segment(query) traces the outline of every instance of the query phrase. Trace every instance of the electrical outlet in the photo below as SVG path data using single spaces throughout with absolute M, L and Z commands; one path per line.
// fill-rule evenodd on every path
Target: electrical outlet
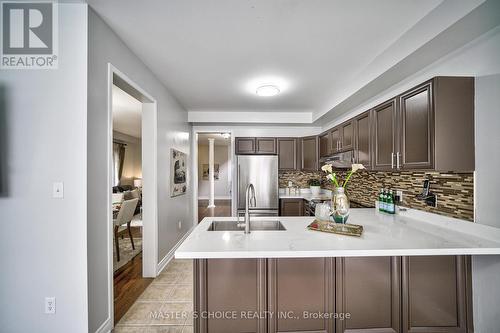
M 397 190 L 396 192 L 396 196 L 399 198 L 399 202 L 403 202 L 403 191 L 401 190 Z
M 179 220 L 178 223 L 178 228 L 179 230 L 182 229 L 182 221 Z
M 45 314 L 55 314 L 56 312 L 56 298 L 54 297 L 46 297 L 45 300 Z

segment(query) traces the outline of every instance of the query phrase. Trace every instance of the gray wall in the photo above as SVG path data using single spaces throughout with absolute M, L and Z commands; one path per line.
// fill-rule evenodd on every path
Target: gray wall
M 89 331 L 93 332 L 109 318 L 108 307 L 108 271 L 106 254 L 107 246 L 106 233 L 108 228 L 106 198 L 110 194 L 106 178 L 107 166 L 106 157 L 107 151 L 106 140 L 108 133 L 107 102 L 107 63 L 111 63 L 157 100 L 158 106 L 158 126 L 157 130 L 158 150 L 158 221 L 159 225 L 158 248 L 158 260 L 162 259 L 192 226 L 192 219 L 190 207 L 190 188 L 187 195 L 170 198 L 169 187 L 170 162 L 169 158 L 170 148 L 175 148 L 190 154 L 189 137 L 190 127 L 187 121 L 187 112 L 183 109 L 155 76 L 130 50 L 93 10 L 89 10 L 89 19 L 88 124 L 88 215 L 88 233 Z M 182 221 L 182 229 L 177 228 L 178 221 Z
M 8 185 L 0 194 L 0 226 L 0 331 L 12 333 L 39 332 L 87 332 L 86 172 L 87 56 L 87 5 L 59 3 L 59 68 L 52 70 L 0 70 L 0 122 L 7 132 L 2 134 L 0 149 L 3 153 L 0 157 L 6 168 L 3 178 L 7 179 Z M 56 315 L 44 315 L 44 299 L 47 295 L 56 297 Z M 64 181 L 64 199 L 52 199 L 52 182 Z
M 500 220 L 498 214 L 499 198 L 497 194 L 500 187 L 500 176 L 498 169 L 500 162 L 500 74 L 476 78 L 476 103 L 475 107 L 476 113 L 475 117 L 476 127 L 476 192 L 475 196 L 476 222 L 500 228 Z M 499 283 L 500 271 L 500 256 L 474 256 L 472 261 L 473 275 L 473 289 L 474 321 L 475 333 L 481 333 L 498 332 L 500 325 L 500 287 Z

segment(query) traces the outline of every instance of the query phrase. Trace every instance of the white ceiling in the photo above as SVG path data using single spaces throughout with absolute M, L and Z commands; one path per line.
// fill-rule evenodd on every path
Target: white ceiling
M 148 0 L 139 2 L 132 0 L 87 0 L 91 6 L 163 82 L 190 114 L 190 119 L 205 119 L 201 112 L 211 112 L 210 119 L 223 119 L 219 111 L 249 114 L 257 112 L 274 113 L 281 119 L 280 113 L 300 113 L 301 122 L 313 122 L 409 54 L 471 10 L 484 0 L 376 0 L 219 0 L 215 1 L 197 0 Z M 256 87 L 264 83 L 277 83 L 282 91 L 277 97 L 257 97 L 254 92 Z M 426 34 L 413 32 L 413 38 L 406 40 L 402 37 L 419 24 Z M 423 18 L 432 18 L 432 12 L 441 10 L 431 25 Z
M 138 138 L 141 138 L 141 131 L 142 103 L 113 84 L 112 91 L 112 103 L 113 125 L 113 130 L 125 134 Z

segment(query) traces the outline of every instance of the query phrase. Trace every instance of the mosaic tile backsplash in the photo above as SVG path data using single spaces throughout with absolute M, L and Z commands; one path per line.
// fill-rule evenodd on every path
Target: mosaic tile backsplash
M 362 171 L 352 176 L 347 187 L 347 192 L 351 200 L 367 205 L 373 206 L 380 188 L 384 188 L 403 191 L 403 206 L 422 210 L 447 216 L 473 221 L 474 215 L 473 206 L 473 198 L 474 178 L 472 173 L 438 172 L 416 171 L 386 172 Z M 307 188 L 309 179 L 314 178 L 321 179 L 322 187 L 330 190 L 334 187 L 327 181 L 323 172 L 294 171 L 279 171 L 279 187 L 286 187 L 289 181 L 301 188 Z M 437 195 L 437 208 L 428 206 L 422 201 L 415 198 L 422 190 L 424 179 L 429 179 L 431 183 L 431 191 Z M 340 172 L 341 179 L 345 179 L 346 172 Z

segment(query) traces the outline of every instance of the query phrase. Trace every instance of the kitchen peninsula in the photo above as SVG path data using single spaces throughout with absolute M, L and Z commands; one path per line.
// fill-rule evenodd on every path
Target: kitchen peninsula
M 373 209 L 352 209 L 349 222 L 363 225 L 364 231 L 360 238 L 330 234 L 307 230 L 306 226 L 313 221 L 314 217 L 298 217 L 252 218 L 256 224 L 263 220 L 279 220 L 285 230 L 257 231 L 246 234 L 241 231 L 211 231 L 213 221 L 229 221 L 235 218 L 206 218 L 197 226 L 176 251 L 176 258 L 195 259 L 195 309 L 198 313 L 224 311 L 238 311 L 236 318 L 228 319 L 198 317 L 195 321 L 195 332 L 291 332 L 467 332 L 472 325 L 471 308 L 470 265 L 469 255 L 500 254 L 500 233 L 497 229 L 460 220 L 410 209 L 395 216 L 379 213 Z M 262 314 L 258 316 L 240 316 L 242 310 Z M 333 315 L 309 317 L 313 313 Z M 290 318 L 279 317 L 288 314 L 295 314 Z

